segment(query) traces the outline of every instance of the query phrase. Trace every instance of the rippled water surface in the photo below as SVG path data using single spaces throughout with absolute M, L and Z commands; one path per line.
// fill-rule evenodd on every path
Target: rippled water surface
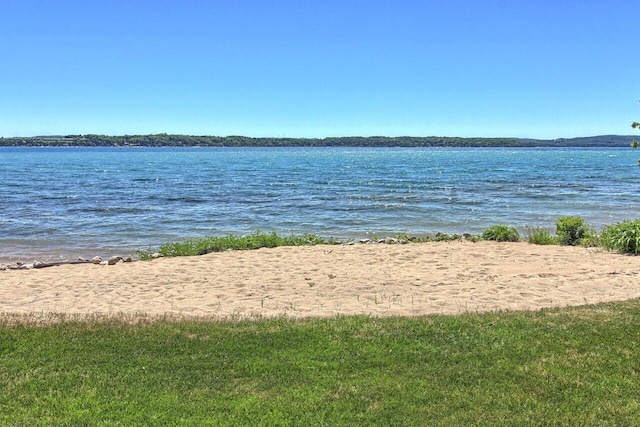
M 530 224 L 552 227 L 558 215 L 581 215 L 594 227 L 640 217 L 640 171 L 636 162 L 637 153 L 629 149 L 488 149 L 368 148 L 0 148 L 0 260 L 54 260 L 101 254 L 121 254 L 195 236 L 253 232 L 257 229 L 285 234 L 310 232 L 326 237 L 351 238 L 402 233 L 421 235 L 437 232 L 478 233 L 489 226 L 501 222 L 521 228 Z

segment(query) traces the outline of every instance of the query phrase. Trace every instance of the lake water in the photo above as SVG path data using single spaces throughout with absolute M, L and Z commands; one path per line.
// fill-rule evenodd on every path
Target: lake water
M 156 248 L 166 242 L 207 235 L 244 234 L 259 230 L 283 234 L 311 232 L 325 238 L 354 239 L 398 234 L 423 235 L 439 232 L 478 233 L 497 222 L 518 227 L 545 226 L 552 229 L 558 215 L 581 215 L 594 227 L 640 217 L 640 169 L 637 164 L 638 153 L 630 149 L 506 148 L 502 149 L 360 148 L 113 148 L 0 148 L 0 261 L 64 260 L 97 255 L 126 255 L 138 249 Z

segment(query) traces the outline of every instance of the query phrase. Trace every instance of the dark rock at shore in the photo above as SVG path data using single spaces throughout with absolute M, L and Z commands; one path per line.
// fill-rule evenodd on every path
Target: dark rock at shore
M 0 265 L 0 270 L 4 270 L 33 269 L 33 268 L 37 269 L 49 267 L 58 266 L 69 264 L 84 264 L 107 265 L 114 265 L 120 262 L 133 262 L 133 258 L 130 256 L 125 257 L 117 256 L 113 256 L 107 261 L 103 261 L 101 257 L 97 256 L 90 260 L 85 258 L 79 257 L 77 261 L 67 261 L 49 262 L 35 261 L 31 263 L 16 262 L 15 264 L 5 265 Z
M 124 260 L 123 259 L 123 258 L 119 256 L 113 256 L 107 261 L 107 265 L 114 265 Z

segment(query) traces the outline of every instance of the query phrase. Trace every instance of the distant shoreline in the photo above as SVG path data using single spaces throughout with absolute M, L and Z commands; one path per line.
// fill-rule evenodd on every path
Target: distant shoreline
M 81 135 L 19 137 L 0 137 L 0 147 L 174 147 L 417 147 L 474 147 L 479 148 L 502 147 L 514 148 L 571 147 L 579 148 L 596 147 L 629 147 L 635 136 L 628 135 L 607 135 L 546 140 L 521 138 L 439 137 L 435 136 L 423 137 L 413 137 L 409 136 L 393 137 L 378 136 L 362 137 L 292 138 L 229 136 L 201 136 L 164 134 L 111 136 L 89 134 Z

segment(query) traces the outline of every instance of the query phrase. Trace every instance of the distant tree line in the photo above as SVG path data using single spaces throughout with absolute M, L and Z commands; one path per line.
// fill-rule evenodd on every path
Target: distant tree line
M 357 137 L 299 138 L 257 138 L 242 136 L 200 136 L 164 134 L 108 136 L 88 134 L 80 135 L 23 137 L 0 138 L 0 146 L 68 146 L 91 147 L 133 146 L 148 147 L 619 147 L 629 147 L 630 136 L 610 135 L 563 139 L 547 140 L 512 138 L 502 138 L 420 137 L 387 137 L 381 136 Z

